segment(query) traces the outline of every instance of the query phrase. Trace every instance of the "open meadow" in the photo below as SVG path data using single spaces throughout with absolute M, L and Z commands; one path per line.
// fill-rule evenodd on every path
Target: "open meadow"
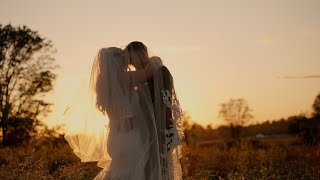
M 313 147 L 309 147 L 299 143 L 295 137 L 286 136 L 281 137 L 244 138 L 239 141 L 222 140 L 202 141 L 194 141 L 186 147 L 184 143 L 183 152 L 183 157 L 181 161 L 185 180 L 207 179 L 320 179 L 320 146 Z M 81 163 L 79 158 L 74 154 L 68 144 L 62 138 L 55 141 L 47 141 L 22 145 L 14 148 L 5 147 L 0 149 L 0 179 L 6 180 L 13 179 L 81 179 L 91 179 L 95 177 L 101 169 L 94 162 L 90 163 Z

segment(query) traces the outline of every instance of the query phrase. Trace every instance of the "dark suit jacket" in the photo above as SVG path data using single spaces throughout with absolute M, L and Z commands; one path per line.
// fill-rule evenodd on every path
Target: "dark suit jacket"
M 162 76 L 157 78 L 161 79 L 160 82 L 155 82 L 158 83 L 163 83 L 159 86 L 161 86 L 164 88 L 159 91 L 161 92 L 155 92 L 154 87 L 155 86 L 154 77 L 148 79 L 148 84 L 151 96 L 154 109 L 155 109 L 155 95 L 159 96 L 160 94 L 161 99 L 163 96 L 161 90 L 168 90 L 172 96 L 173 84 L 173 79 L 171 74 L 167 68 L 168 67 L 163 66 L 162 65 L 154 75 L 155 76 Z M 172 124 L 172 109 L 168 107 L 166 107 L 166 113 L 165 117 L 166 117 L 165 121 L 166 127 L 165 127 L 167 130 L 170 129 L 170 128 Z M 172 102 L 172 97 L 170 97 L 168 102 Z M 162 105 L 165 106 L 165 105 L 163 102 L 163 100 L 161 100 Z

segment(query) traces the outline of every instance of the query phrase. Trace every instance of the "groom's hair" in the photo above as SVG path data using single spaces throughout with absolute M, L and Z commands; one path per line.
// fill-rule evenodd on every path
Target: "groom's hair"
M 146 53 L 148 53 L 147 48 L 142 42 L 136 41 L 132 41 L 134 42 L 129 43 L 127 46 L 128 51 L 131 52 L 138 52 L 142 51 Z

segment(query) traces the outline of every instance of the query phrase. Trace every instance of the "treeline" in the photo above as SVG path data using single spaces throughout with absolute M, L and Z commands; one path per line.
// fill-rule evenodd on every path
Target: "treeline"
M 306 117 L 306 115 L 299 115 L 295 116 L 291 116 L 287 118 L 284 118 L 270 122 L 270 121 L 265 122 L 251 125 L 247 126 L 237 126 L 240 130 L 240 139 L 250 137 L 250 138 L 263 137 L 285 135 L 293 135 L 301 138 L 305 143 L 312 144 L 319 142 L 320 132 L 320 121 L 319 117 Z M 195 123 L 191 123 L 189 119 L 186 119 L 185 125 L 185 131 L 186 139 L 187 143 L 202 141 L 206 141 L 222 139 L 233 139 L 232 135 L 233 127 L 225 125 L 214 129 L 210 126 L 205 127 L 199 124 Z
M 304 114 L 290 116 L 286 118 L 282 118 L 278 120 L 243 126 L 253 117 L 251 114 L 251 109 L 244 99 L 232 99 L 226 103 L 222 103 L 220 113 L 227 124 L 214 129 L 210 126 L 204 127 L 196 123 L 191 123 L 190 117 L 186 116 L 183 122 L 185 136 L 187 144 L 199 141 L 210 141 L 218 139 L 230 139 L 239 141 L 240 140 L 247 137 L 251 138 L 253 137 L 260 138 L 268 136 L 291 135 L 298 137 L 304 144 L 311 145 L 318 144 L 320 141 L 320 92 L 316 97 L 312 106 L 312 114 L 308 116 Z

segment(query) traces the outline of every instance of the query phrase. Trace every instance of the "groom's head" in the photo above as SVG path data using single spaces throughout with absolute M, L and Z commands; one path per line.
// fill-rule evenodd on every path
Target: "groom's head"
M 147 47 L 141 42 L 137 41 L 132 41 L 134 42 L 129 43 L 126 48 L 128 51 L 130 56 L 130 60 L 131 64 L 132 64 L 137 68 L 142 68 L 147 64 L 149 59 Z

